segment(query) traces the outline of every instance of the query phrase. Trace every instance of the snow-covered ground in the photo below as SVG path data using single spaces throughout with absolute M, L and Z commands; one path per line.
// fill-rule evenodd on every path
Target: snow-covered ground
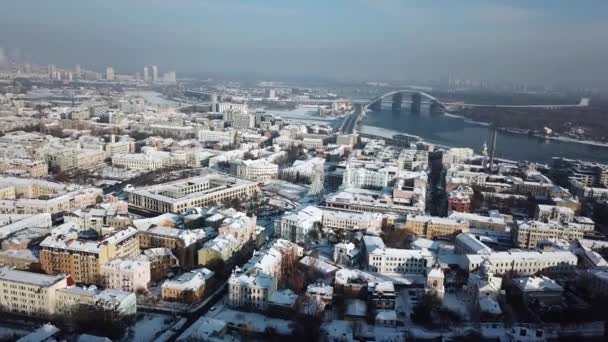
M 225 308 L 223 308 L 213 317 L 215 318 L 224 321 L 230 325 L 256 332 L 263 333 L 270 328 L 275 330 L 278 334 L 285 335 L 292 334 L 294 325 L 292 321 L 282 319 L 272 318 L 257 313 L 237 311 Z
M 263 190 L 275 193 L 292 201 L 298 201 L 305 197 L 308 191 L 309 191 L 308 187 L 280 180 L 271 180 L 264 184 Z
M 470 316 L 467 307 L 466 303 L 462 299 L 462 295 L 458 293 L 445 293 L 442 304 L 445 307 L 451 310 L 460 314 L 466 320 L 468 320 Z
M 131 327 L 129 329 L 124 339 L 125 341 L 144 342 L 148 342 L 153 340 L 167 330 L 174 324 L 179 322 L 177 319 L 168 315 L 160 314 L 146 313 Z

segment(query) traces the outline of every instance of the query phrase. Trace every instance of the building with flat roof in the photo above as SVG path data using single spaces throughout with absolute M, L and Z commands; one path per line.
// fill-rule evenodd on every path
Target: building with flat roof
M 47 213 L 54 214 L 63 211 L 67 211 L 85 207 L 95 204 L 98 196 L 102 195 L 102 190 L 97 188 L 85 188 L 77 185 L 57 183 L 39 179 L 29 178 L 7 177 L 0 177 L 0 214 L 34 214 Z
M 148 284 L 151 280 L 150 267 L 150 263 L 141 259 L 131 258 L 116 258 L 101 266 L 100 271 L 101 281 L 104 286 L 108 288 L 118 289 L 129 292 L 144 291 L 148 289 Z
M 133 189 L 128 189 L 128 200 L 130 208 L 147 212 L 160 213 L 184 213 L 189 209 L 196 207 L 204 207 L 219 203 L 236 198 L 243 200 L 247 199 L 258 190 L 257 183 L 250 181 L 224 175 L 212 173 L 205 176 L 195 177 L 152 186 Z
M 467 221 L 463 220 L 458 220 L 447 218 L 417 215 L 408 215 L 406 221 L 404 228 L 414 233 L 414 234 L 428 238 L 452 238 L 461 233 L 468 231 L 469 225 Z
M 545 223 L 540 221 L 517 221 L 513 230 L 513 241 L 516 246 L 522 248 L 535 248 L 541 240 L 557 238 L 567 240 L 574 240 L 583 238 L 585 231 L 577 227 L 571 227 L 566 223 L 558 223 L 554 221 L 549 223 Z
M 504 252 L 493 252 L 488 255 L 471 254 L 467 254 L 464 259 L 464 268 L 470 272 L 479 269 L 488 260 L 491 270 L 495 274 L 506 274 L 510 273 L 523 276 L 528 275 L 532 275 L 538 272 L 543 271 L 556 274 L 568 274 L 574 270 L 578 262 L 576 255 L 569 251 L 528 251 L 513 250 Z
M 2 292 L 0 296 L 0 310 L 14 314 L 38 317 L 45 317 L 55 313 L 56 305 L 56 291 L 64 288 L 68 286 L 68 277 L 65 275 L 48 275 L 15 270 L 5 267 L 0 268 L 0 288 Z
M 368 269 L 373 272 L 386 273 L 421 274 L 426 275 L 427 270 L 430 268 L 434 260 L 432 253 L 425 249 L 418 250 L 408 249 L 387 248 L 381 238 L 376 236 L 370 236 L 366 235 L 363 239 L 367 261 L 368 261 Z

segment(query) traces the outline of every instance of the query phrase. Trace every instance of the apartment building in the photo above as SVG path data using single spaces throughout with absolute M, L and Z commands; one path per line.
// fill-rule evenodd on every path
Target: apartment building
M 453 238 L 460 233 L 468 231 L 469 225 L 467 221 L 463 220 L 456 220 L 448 218 L 444 218 L 428 216 L 412 215 L 408 215 L 405 224 L 404 228 L 419 236 L 423 236 L 429 239 L 438 238 Z
M 513 242 L 517 247 L 524 248 L 535 248 L 541 240 L 557 238 L 567 240 L 571 240 L 582 239 L 584 234 L 585 230 L 577 227 L 571 227 L 566 224 L 559 224 L 554 222 L 546 223 L 539 221 L 530 220 L 528 221 L 517 221 L 512 233 L 513 237 Z
M 142 254 L 136 259 L 141 260 L 148 262 L 150 266 L 150 276 L 152 281 L 157 281 L 167 276 L 167 275 L 173 268 L 178 266 L 179 262 L 175 256 L 174 256 L 169 248 L 152 248 L 143 250 Z
M 205 176 L 195 177 L 157 185 L 135 189 L 128 189 L 128 197 L 129 207 L 134 209 L 141 210 L 148 212 L 165 213 L 184 213 L 190 208 L 207 206 L 236 198 L 243 200 L 247 199 L 258 190 L 257 183 L 224 175 L 216 174 L 210 174 Z
M 110 261 L 100 267 L 100 271 L 101 283 L 107 288 L 117 289 L 129 292 L 134 292 L 147 290 L 149 282 L 151 281 L 151 268 L 149 262 L 136 258 L 133 257 L 129 258 L 118 258 Z
M 139 244 L 141 249 L 158 248 L 169 248 L 174 256 L 178 259 L 179 265 L 187 268 L 196 266 L 198 263 L 198 250 L 201 245 L 210 238 L 203 229 L 192 229 L 192 230 L 160 226 L 155 226 L 147 229 L 139 231 Z
M 150 171 L 159 169 L 163 168 L 163 159 L 159 157 L 153 155 L 143 154 L 116 154 L 112 156 L 112 166 L 123 167 L 132 170 L 139 170 Z
M 514 250 L 503 252 L 493 252 L 488 255 L 471 254 L 465 255 L 464 268 L 470 272 L 479 269 L 484 262 L 488 262 L 493 273 L 498 274 L 505 274 L 510 273 L 523 276 L 528 275 L 532 275 L 538 272 L 543 271 L 560 274 L 568 274 L 574 270 L 578 261 L 576 255 L 568 251 L 523 251 Z
M 0 177 L 0 214 L 30 214 L 49 213 L 54 214 L 63 211 L 67 211 L 88 206 L 96 203 L 97 197 L 102 195 L 102 190 L 97 188 L 84 188 L 74 185 L 64 184 L 29 178 L 5 177 Z
M 546 222 L 569 222 L 573 221 L 575 213 L 571 208 L 559 206 L 539 204 L 536 209 L 534 218 L 539 221 Z
M 62 235 L 54 236 L 49 236 L 40 243 L 40 258 L 42 271 L 48 274 L 54 274 L 63 273 L 70 274 L 76 282 L 88 284 L 97 284 L 101 282 L 100 273 L 100 267 L 115 258 L 126 257 L 133 257 L 139 255 L 140 251 L 139 246 L 139 240 L 137 236 L 137 230 L 133 228 L 127 228 L 106 237 L 102 241 L 71 240 Z
M 242 269 L 237 267 L 233 272 L 228 281 L 228 298 L 230 306 L 247 308 L 257 310 L 267 310 L 269 300 L 276 291 L 278 279 L 282 278 L 282 267 L 284 260 L 290 260 L 294 261 L 303 256 L 303 248 L 289 241 L 282 239 L 277 239 L 271 247 L 263 251 L 254 253 L 254 256 L 244 265 Z
M 310 239 L 309 232 L 314 229 L 323 220 L 323 211 L 319 208 L 315 206 L 308 206 L 298 211 L 285 214 L 279 220 L 275 221 L 275 230 L 281 238 L 298 243 L 305 243 Z
M 55 313 L 57 302 L 56 291 L 68 287 L 68 277 L 64 275 L 47 275 L 15 270 L 5 267 L 0 268 L 0 310 L 14 314 L 36 317 L 46 317 Z
M 202 266 L 210 266 L 220 261 L 227 264 L 235 254 L 242 248 L 242 244 L 234 237 L 229 235 L 227 236 L 218 236 L 211 240 L 206 242 L 198 251 L 198 264 Z
M 365 230 L 371 232 L 375 232 L 379 233 L 381 231 L 383 220 L 383 215 L 379 213 L 375 213 L 347 210 L 328 209 L 322 209 L 322 219 L 321 221 L 323 229 L 350 230 Z
M 55 168 L 63 172 L 75 170 L 88 170 L 98 168 L 103 166 L 106 155 L 105 151 L 101 150 L 84 149 L 76 148 L 67 148 L 63 147 L 53 148 L 46 156 L 50 167 Z
M 205 268 L 201 268 L 183 274 L 175 279 L 167 280 L 161 285 L 161 296 L 164 301 L 180 302 L 190 304 L 200 301 L 203 297 L 207 285 L 215 273 Z
M 431 252 L 425 249 L 417 250 L 407 250 L 403 249 L 387 248 L 380 237 L 366 235 L 363 239 L 368 267 L 370 271 L 382 273 L 426 274 L 433 262 L 433 256 Z
M 42 160 L 35 160 L 19 158 L 0 158 L 0 172 L 14 175 L 18 175 L 24 177 L 30 177 L 35 178 L 46 177 L 48 174 L 48 165 L 46 161 Z
M 205 130 L 203 129 L 198 131 L 198 140 L 202 142 L 213 142 L 233 144 L 236 139 L 237 130 Z
M 325 160 L 319 157 L 315 157 L 307 160 L 297 160 L 291 165 L 293 166 L 281 170 L 281 178 L 293 182 L 312 182 L 314 176 L 317 170 L 323 170 Z
M 254 181 L 266 181 L 278 178 L 278 165 L 271 162 L 265 159 L 259 159 L 257 160 L 238 160 L 231 163 L 231 171 L 235 176 Z
M 477 214 L 472 213 L 456 212 L 452 212 L 448 217 L 449 219 L 459 221 L 467 221 L 470 229 L 478 229 L 491 230 L 499 232 L 504 232 L 507 227 L 507 223 L 505 219 L 502 215 L 498 214 L 492 214 L 488 216 L 484 216 Z

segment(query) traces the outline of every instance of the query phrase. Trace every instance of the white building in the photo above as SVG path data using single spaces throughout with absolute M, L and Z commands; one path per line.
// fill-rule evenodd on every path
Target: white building
M 571 222 L 574 218 L 574 211 L 567 207 L 562 207 L 558 206 L 548 205 L 539 204 L 535 213 L 535 219 L 539 221 L 546 222 L 555 222 L 564 223 Z
M 183 213 L 191 208 L 207 206 L 213 203 L 221 203 L 226 200 L 237 198 L 243 200 L 249 198 L 253 193 L 257 191 L 257 184 L 253 182 L 223 175 L 217 174 L 210 174 L 205 176 L 190 178 L 152 186 L 128 190 L 129 202 L 129 207 L 149 211 L 161 213 Z
M 452 148 L 442 153 L 442 162 L 444 167 L 448 167 L 452 164 L 461 164 L 473 157 L 474 153 L 473 149 L 467 148 Z
M 432 253 L 426 249 L 416 250 L 411 250 L 391 248 L 387 248 L 380 237 L 366 235 L 363 239 L 369 270 L 374 272 L 385 273 L 420 274 L 426 274 L 428 270 L 432 265 L 434 259 Z
M 277 178 L 278 174 L 278 165 L 271 162 L 265 159 L 259 159 L 257 160 L 239 160 L 232 163 L 233 174 L 238 177 L 250 180 L 257 181 L 265 181 Z
M 322 170 L 325 164 L 325 160 L 319 157 L 316 157 L 305 160 L 296 160 L 291 167 L 286 168 L 281 171 L 281 178 L 293 182 L 301 181 L 310 183 L 313 179 L 314 174 L 318 169 Z
M 455 241 L 455 252 L 459 254 L 476 254 L 487 255 L 491 253 L 492 249 L 486 245 L 481 241 L 471 234 L 467 233 L 462 233 L 457 235 Z
M 470 272 L 479 269 L 486 260 L 490 263 L 492 272 L 496 274 L 504 274 L 511 273 L 519 275 L 531 275 L 541 271 L 546 271 L 556 273 L 568 273 L 574 270 L 578 262 L 576 255 L 568 251 L 523 251 L 514 250 L 505 252 L 494 252 L 488 255 L 469 254 L 465 256 L 464 264 L 464 268 Z
M 122 167 L 133 170 L 155 170 L 163 168 L 163 159 L 153 155 L 143 154 L 116 154 L 112 156 L 112 165 L 115 166 Z
M 554 221 L 550 223 L 545 223 L 538 221 L 517 221 L 513 230 L 513 242 L 517 247 L 526 248 L 535 248 L 541 240 L 557 238 L 568 240 L 574 240 L 583 238 L 585 230 L 575 227 L 570 227 L 566 224 L 557 223 Z
M 150 264 L 149 262 L 139 259 L 129 258 L 117 258 L 119 259 L 114 259 L 100 267 L 100 273 L 104 285 L 108 288 L 118 289 L 129 292 L 133 292 L 146 290 L 151 279 Z
M 231 276 L 228 282 L 228 302 L 230 306 L 235 307 L 247 308 L 264 311 L 268 308 L 268 302 L 273 293 L 276 291 L 276 279 L 264 274 L 250 274 L 242 273 L 237 269 Z
M 64 275 L 56 275 L 54 276 L 21 271 L 6 268 L 0 268 L 0 308 L 4 311 L 19 315 L 23 315 L 37 317 L 45 317 L 54 313 L 57 305 L 56 298 L 56 291 L 63 288 L 67 287 L 67 279 L 69 278 Z
M 275 231 L 284 239 L 298 243 L 304 243 L 309 240 L 309 232 L 314 229 L 323 219 L 323 211 L 317 207 L 313 206 L 308 206 L 298 211 L 285 214 L 280 219 L 275 222 Z

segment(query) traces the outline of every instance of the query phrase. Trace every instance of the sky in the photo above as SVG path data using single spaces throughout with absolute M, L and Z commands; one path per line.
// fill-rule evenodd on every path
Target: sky
M 342 80 L 438 80 L 442 75 L 462 79 L 515 82 L 605 85 L 608 81 L 608 0 L 270 0 L 114 0 L 94 1 L 72 0 L 0 0 L 0 61 L 15 57 L 38 63 L 52 63 L 64 66 L 79 64 L 100 70 L 110 65 L 119 73 L 140 70 L 147 64 L 158 64 L 160 71 L 175 70 L 180 74 L 238 75 L 243 74 L 273 77 L 300 77 Z

